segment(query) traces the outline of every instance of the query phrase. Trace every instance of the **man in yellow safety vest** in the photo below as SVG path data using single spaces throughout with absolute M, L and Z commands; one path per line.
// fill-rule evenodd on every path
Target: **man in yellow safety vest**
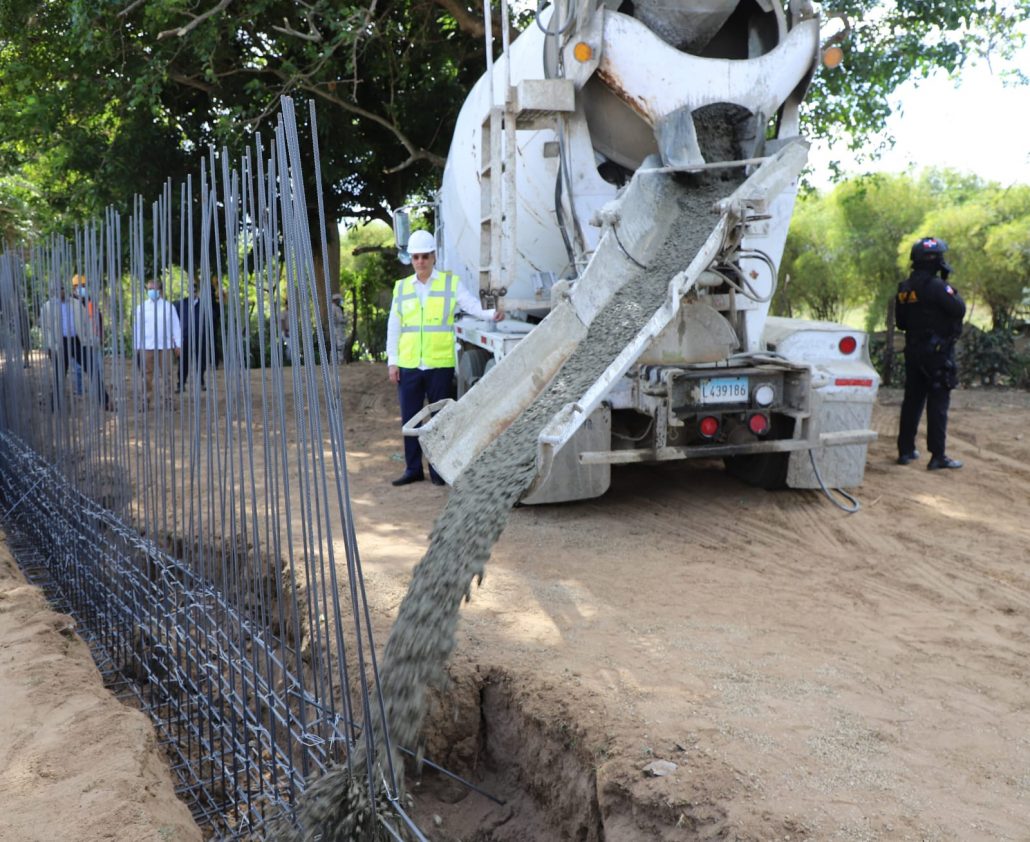
M 505 318 L 502 309 L 484 309 L 473 295 L 465 289 L 457 275 L 435 270 L 436 244 L 433 234 L 420 230 L 412 233 L 407 246 L 416 273 L 395 283 L 387 334 L 388 369 L 390 381 L 398 385 L 402 425 L 412 418 L 428 402 L 432 403 L 450 396 L 455 364 L 454 316 L 460 310 L 475 318 L 498 321 Z M 400 486 L 424 480 L 422 450 L 416 437 L 405 437 L 405 472 L 391 484 Z M 443 485 L 444 481 L 430 465 L 430 478 L 435 485 Z

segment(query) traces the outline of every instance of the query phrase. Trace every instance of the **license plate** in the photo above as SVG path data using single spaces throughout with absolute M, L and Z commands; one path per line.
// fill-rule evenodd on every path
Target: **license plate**
M 748 377 L 721 377 L 717 378 L 704 379 L 700 380 L 701 392 L 700 400 L 701 404 L 718 404 L 747 402 L 748 393 Z

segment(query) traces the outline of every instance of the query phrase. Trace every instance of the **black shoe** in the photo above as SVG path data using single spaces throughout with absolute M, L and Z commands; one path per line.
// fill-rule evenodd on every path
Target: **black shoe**
M 934 456 L 927 465 L 927 470 L 954 469 L 959 469 L 963 467 L 963 462 L 943 456 Z
M 442 477 L 435 475 L 431 475 L 431 483 L 437 486 L 441 486 L 446 485 L 445 481 Z
M 413 483 L 424 481 L 424 475 L 414 475 L 406 473 L 397 479 L 392 481 L 392 486 L 402 486 Z
M 897 464 L 902 465 L 906 465 L 918 459 L 920 455 L 918 450 L 913 450 L 907 453 L 900 454 L 897 460 Z

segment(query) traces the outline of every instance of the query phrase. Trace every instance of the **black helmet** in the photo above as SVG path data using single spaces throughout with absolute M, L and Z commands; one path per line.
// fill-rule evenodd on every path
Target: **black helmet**
M 948 248 L 947 243 L 941 239 L 930 237 L 926 237 L 919 240 L 912 246 L 911 253 L 911 261 L 914 263 L 926 263 L 939 264 L 943 263 L 943 257 Z

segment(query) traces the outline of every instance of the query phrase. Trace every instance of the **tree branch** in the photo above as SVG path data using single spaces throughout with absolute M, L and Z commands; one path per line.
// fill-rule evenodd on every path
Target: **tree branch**
M 314 21 L 309 11 L 306 15 L 309 30 L 306 34 L 293 28 L 287 19 L 283 18 L 284 27 L 272 26 L 273 30 L 285 35 L 299 38 L 314 43 L 319 43 L 324 40 L 322 34 L 315 25 Z
M 147 0 L 133 0 L 129 5 L 124 8 L 118 13 L 118 17 L 123 17 L 129 14 L 136 8 Z
M 351 252 L 351 256 L 358 256 L 369 253 L 376 253 L 388 255 L 393 255 L 397 250 L 396 246 L 384 245 L 380 246 L 370 245 L 355 247 Z
M 215 92 L 215 87 L 201 81 L 195 77 L 188 76 L 178 72 L 169 70 L 168 74 L 168 78 L 185 86 L 194 88 L 210 95 Z
M 218 14 L 225 9 L 231 4 L 232 0 L 221 0 L 217 5 L 200 15 L 196 16 L 187 24 L 181 27 L 160 32 L 157 36 L 157 40 L 162 40 L 167 37 L 183 37 L 207 19 Z
M 299 87 L 316 95 L 352 113 L 376 123 L 391 132 L 397 140 L 409 152 L 409 157 L 399 165 L 384 171 L 388 173 L 393 173 L 405 168 L 420 160 L 424 160 L 441 169 L 446 164 L 446 159 L 428 150 L 418 147 L 392 122 L 381 116 L 366 110 L 355 104 L 348 102 L 331 92 L 311 83 L 301 82 Z

